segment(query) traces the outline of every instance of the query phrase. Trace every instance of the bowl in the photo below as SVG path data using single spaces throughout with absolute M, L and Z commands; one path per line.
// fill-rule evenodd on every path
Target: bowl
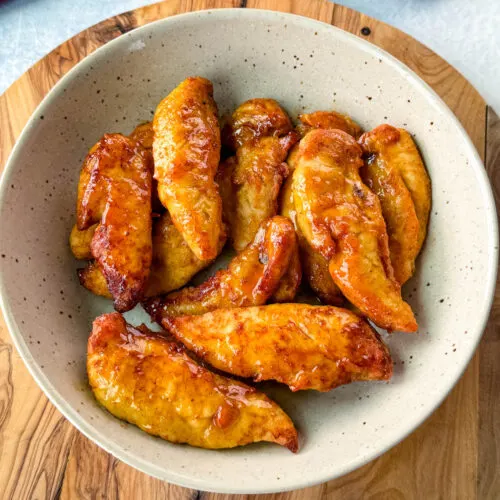
M 0 287 L 3 310 L 12 338 L 33 377 L 58 409 L 89 438 L 121 460 L 153 476 L 191 488 L 230 493 L 262 493 L 301 488 L 338 477 L 370 461 L 400 441 L 428 417 L 459 379 L 477 346 L 489 314 L 496 278 L 498 238 L 496 214 L 489 182 L 475 148 L 453 114 L 424 82 L 397 60 L 371 44 L 331 26 L 294 15 L 245 9 L 204 11 L 168 18 L 127 33 L 88 56 L 58 83 L 39 106 L 17 142 L 3 174 L 0 196 Z M 300 431 L 300 452 L 295 455 L 278 446 L 259 444 L 226 451 L 212 451 L 164 442 L 114 418 L 97 404 L 86 382 L 86 342 L 95 316 L 113 309 L 108 301 L 93 296 L 79 285 L 75 270 L 82 265 L 72 257 L 67 239 L 75 217 L 75 199 L 80 167 L 89 147 L 105 132 L 129 133 L 138 122 L 150 119 L 158 102 L 187 76 L 199 75 L 212 79 L 221 116 L 246 99 L 259 96 L 277 98 L 294 118 L 299 112 L 332 108 L 349 114 L 367 130 L 384 122 L 407 128 L 414 135 L 432 179 L 433 203 L 428 236 L 414 276 L 404 287 L 404 295 L 413 307 L 420 326 L 419 334 L 383 334 L 395 361 L 394 378 L 388 383 L 356 383 L 322 394 L 309 391 L 294 393 L 269 383 L 262 387 L 284 407 Z M 134 324 L 148 319 L 139 306 L 125 316 Z

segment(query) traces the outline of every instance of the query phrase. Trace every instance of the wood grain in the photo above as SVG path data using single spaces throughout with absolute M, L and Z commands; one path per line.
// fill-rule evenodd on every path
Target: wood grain
M 274 495 L 257 495 L 257 499 L 395 499 L 448 498 L 483 499 L 496 498 L 500 493 L 500 422 L 497 416 L 500 411 L 500 365 L 497 360 L 500 353 L 500 293 L 497 289 L 493 312 L 480 349 L 459 383 L 434 415 L 408 438 L 380 458 L 342 478 L 304 490 Z M 329 23 L 369 40 L 400 59 L 424 79 L 447 103 L 461 121 L 482 156 L 486 153 L 487 168 L 494 185 L 497 204 L 500 196 L 500 120 L 490 109 L 486 117 L 486 104 L 471 85 L 452 67 L 430 50 L 398 30 L 347 8 L 321 0 L 169 0 L 116 16 L 86 30 L 60 46 L 31 68 L 0 97 L 0 165 L 4 165 L 14 143 L 35 107 L 55 83 L 76 63 L 105 43 L 141 25 L 179 13 L 207 8 L 234 7 L 263 8 L 296 13 Z M 12 345 L 4 322 L 0 319 L 0 498 L 16 499 L 31 498 L 163 498 L 223 500 L 250 497 L 202 493 L 167 484 L 135 470 L 115 459 L 89 441 L 71 426 L 47 400 L 30 376 Z
M 500 365 L 499 361 L 500 349 L 500 288 L 497 280 L 497 288 L 493 307 L 489 323 L 485 331 L 479 350 L 480 365 L 479 390 L 479 437 L 478 476 L 478 498 L 482 499 L 497 498 L 500 494 L 500 381 Z M 500 117 L 489 107 L 487 112 L 486 133 L 486 168 L 492 182 L 497 210 L 500 214 Z
M 89 500 L 99 498 L 110 500 L 129 498 L 136 500 L 145 500 L 167 498 L 182 500 L 196 498 L 196 491 L 169 484 L 163 481 L 151 477 L 128 466 L 116 459 L 80 434 L 78 433 L 70 455 L 61 489 L 61 499 L 66 500 L 74 499 Z

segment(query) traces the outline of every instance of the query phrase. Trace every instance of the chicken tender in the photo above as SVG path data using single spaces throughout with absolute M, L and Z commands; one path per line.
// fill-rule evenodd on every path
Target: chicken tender
M 402 284 L 414 274 L 415 260 L 425 239 L 431 204 L 431 183 L 418 150 L 410 134 L 405 129 L 397 129 L 389 125 L 381 125 L 360 137 L 360 143 L 368 157 L 365 166 L 361 171 L 362 178 L 380 199 L 383 213 L 388 229 L 391 259 L 396 279 Z
M 109 290 L 105 277 L 97 263 L 95 261 L 90 263 L 84 268 L 78 269 L 78 277 L 81 285 L 96 295 L 110 299 L 114 298 L 113 297 Z
M 255 98 L 247 101 L 240 105 L 234 112 L 222 131 L 223 144 L 234 151 L 246 144 L 250 144 L 254 143 L 263 137 L 282 137 L 288 134 L 292 129 L 292 124 L 288 115 L 275 100 L 263 98 Z
M 222 203 L 217 185 L 214 179 L 219 164 L 221 143 L 216 104 L 213 98 L 213 88 L 211 82 L 203 78 L 195 77 L 186 79 L 159 104 L 156 110 L 153 123 L 154 132 L 153 149 L 155 178 L 158 182 L 158 192 L 161 202 L 168 210 L 175 225 L 197 258 L 201 260 L 213 260 L 217 255 L 222 227 Z
M 84 230 L 80 231 L 75 223 L 73 227 L 71 232 L 69 241 L 71 250 L 76 259 L 83 260 L 92 260 L 91 245 L 92 239 L 98 225 L 97 223 Z
M 115 309 L 122 312 L 131 309 L 142 299 L 150 270 L 152 255 L 151 228 L 152 224 L 151 207 L 151 167 L 144 149 L 136 142 L 119 134 L 106 134 L 91 150 L 86 158 L 81 172 L 78 190 L 77 215 L 77 230 L 84 231 L 92 225 L 98 223 L 91 241 L 91 252 L 107 282 L 107 286 L 113 297 Z
M 186 443 L 193 446 L 211 449 L 231 448 L 255 442 L 266 441 L 283 445 L 295 453 L 298 448 L 297 433 L 291 420 L 280 407 L 264 394 L 245 384 L 211 372 L 189 357 L 181 345 L 142 326 L 137 328 L 128 325 L 119 313 L 101 315 L 94 321 L 92 333 L 88 342 L 87 367 L 88 379 L 97 401 L 113 415 L 134 425 L 148 433 L 176 443 Z
M 194 275 L 211 264 L 212 260 L 201 260 L 195 255 L 173 223 L 169 213 L 165 212 L 160 218 L 155 221 L 153 228 L 153 258 L 150 277 L 146 289 L 146 298 L 170 292 L 180 288 L 188 283 Z M 226 239 L 224 230 L 220 235 L 217 252 L 218 255 L 223 247 Z
M 194 275 L 211 264 L 211 261 L 199 260 L 194 254 L 173 224 L 169 215 L 166 211 L 153 223 L 153 255 L 150 275 L 146 287 L 145 297 L 151 297 L 166 293 L 180 288 L 190 281 Z M 94 294 L 111 298 L 104 276 L 97 265 L 90 263 L 87 268 L 79 270 L 79 278 L 82 285 Z M 226 239 L 221 239 L 219 246 L 219 252 L 224 245 Z M 85 247 L 82 243 L 77 251 L 85 252 Z M 87 251 L 90 255 L 90 243 Z M 78 245 L 78 241 L 72 244 Z
M 150 165 L 152 170 L 152 174 L 154 174 L 154 164 L 152 147 L 153 145 L 154 131 L 152 122 L 146 122 L 137 126 L 130 135 L 129 137 L 139 143 L 144 148 L 149 159 Z M 158 196 L 158 184 L 157 180 L 153 178 L 152 185 L 152 209 L 154 213 L 159 214 L 163 213 L 165 210 Z
M 137 126 L 132 132 L 129 137 L 134 140 L 138 142 L 142 147 L 148 150 L 152 150 L 153 146 L 154 135 L 153 122 L 146 122 Z
M 377 325 L 390 331 L 395 330 L 412 332 L 418 329 L 411 307 L 402 299 L 400 285 L 394 278 L 389 252 L 388 238 L 379 200 L 361 181 L 359 170 L 362 165 L 361 148 L 351 136 L 339 130 L 318 130 L 308 133 L 301 142 L 292 185 L 298 227 L 310 245 L 328 261 L 331 276 L 346 298 Z
M 289 171 L 285 162 L 289 150 L 298 141 L 298 135 L 293 131 L 290 119 L 277 102 L 271 99 L 252 99 L 242 104 L 234 113 L 223 132 L 224 141 L 228 146 L 236 149 L 236 158 L 229 161 L 229 168 L 225 165 L 223 175 L 226 184 L 222 191 L 229 194 L 222 197 L 229 202 L 224 209 L 230 228 L 232 244 L 236 251 L 240 252 L 252 241 L 261 223 L 268 218 L 277 214 L 279 190 Z
M 227 269 L 218 271 L 215 275 L 199 286 L 186 288 L 178 292 L 162 297 L 145 301 L 143 305 L 152 318 L 159 323 L 164 317 L 184 315 L 198 315 L 220 308 L 240 307 L 264 304 L 278 288 L 281 279 L 289 267 L 291 257 L 296 247 L 296 238 L 294 229 L 290 221 L 284 217 L 276 216 L 262 224 L 255 236 L 253 243 L 242 252 L 232 259 Z
M 252 378 L 256 381 L 273 380 L 286 384 L 294 391 L 308 389 L 327 391 L 340 385 L 360 380 L 389 380 L 392 374 L 392 361 L 388 350 L 378 335 L 366 322 L 347 310 L 328 306 L 312 306 L 304 304 L 275 304 L 266 306 L 217 310 L 200 316 L 166 317 L 161 323 L 189 349 L 216 368 L 243 377 Z
M 289 265 L 278 286 L 278 287 L 271 297 L 271 302 L 280 302 L 284 303 L 293 301 L 297 293 L 301 283 L 302 277 L 302 268 L 300 260 L 298 244 L 296 242 L 291 256 Z
M 295 212 L 292 189 L 292 176 L 290 175 L 282 188 L 281 209 L 281 214 L 288 217 L 293 221 L 296 228 L 300 250 L 300 258 L 303 273 L 311 289 L 320 299 L 324 304 L 340 306 L 345 303 L 344 297 L 330 275 L 328 261 L 311 247 L 301 233 L 295 222 Z M 337 129 L 342 130 L 357 138 L 361 133 L 361 128 L 348 116 L 332 111 L 317 111 L 312 113 L 299 115 L 300 124 L 297 126 L 297 130 L 302 137 L 309 131 L 316 128 L 325 129 Z M 292 149 L 287 159 L 287 163 L 291 172 L 295 170 L 299 147 L 297 143 Z
M 317 111 L 312 113 L 299 115 L 300 124 L 298 125 L 297 129 L 302 137 L 306 135 L 311 129 L 336 129 L 341 130 L 358 139 L 362 133 L 362 128 L 348 116 L 332 111 Z
M 293 199 L 292 182 L 294 177 L 289 177 L 286 181 L 282 190 L 281 197 L 281 215 L 289 218 L 295 226 L 299 249 L 300 261 L 302 272 L 312 290 L 324 304 L 340 306 L 344 304 L 344 297 L 330 275 L 328 261 L 319 253 L 312 248 L 302 234 L 296 223 L 296 213 Z M 286 302 L 283 300 L 276 300 L 279 302 Z
M 223 211 L 223 218 L 229 228 L 233 227 L 235 223 L 236 199 L 236 190 L 233 183 L 233 177 L 237 163 L 236 156 L 231 156 L 220 164 L 215 178 L 218 185 L 222 201 Z
M 336 129 L 341 130 L 358 139 L 362 132 L 362 128 L 348 116 L 332 111 L 318 111 L 308 114 L 300 114 L 298 118 L 300 122 L 295 128 L 302 138 L 312 129 Z M 292 149 L 287 159 L 287 164 L 292 172 L 295 168 L 296 160 L 298 153 L 298 143 Z

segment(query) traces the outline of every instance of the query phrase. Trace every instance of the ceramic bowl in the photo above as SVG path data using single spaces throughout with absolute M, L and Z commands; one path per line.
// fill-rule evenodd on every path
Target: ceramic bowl
M 440 403 L 463 373 L 480 339 L 490 309 L 497 267 L 497 220 L 488 178 L 474 147 L 452 113 L 426 84 L 397 60 L 371 44 L 331 26 L 297 16 L 247 9 L 206 11 L 168 18 L 127 33 L 89 56 L 65 76 L 46 97 L 22 133 L 6 167 L 0 192 L 0 254 L 2 307 L 12 338 L 33 377 L 51 400 L 81 432 L 121 460 L 155 477 L 196 489 L 235 493 L 268 492 L 300 488 L 341 476 L 378 456 L 414 430 Z M 384 122 L 407 128 L 414 135 L 433 181 L 433 204 L 428 236 L 413 279 L 403 289 L 415 312 L 420 326 L 418 334 L 383 334 L 396 362 L 391 383 L 357 383 L 323 394 L 308 391 L 295 394 L 270 384 L 264 387 L 289 413 L 300 432 L 300 452 L 295 455 L 276 445 L 261 444 L 224 451 L 209 451 L 162 441 L 114 418 L 97 404 L 87 385 L 85 364 L 86 344 L 94 317 L 111 309 L 111 302 L 94 297 L 79 285 L 75 271 L 80 265 L 71 255 L 67 239 L 74 220 L 76 189 L 81 163 L 87 151 L 105 131 L 129 133 L 138 122 L 150 119 L 158 102 L 189 75 L 201 75 L 213 81 L 220 114 L 229 112 L 249 97 L 271 97 L 279 100 L 294 118 L 299 112 L 332 108 L 349 114 L 367 130 Z M 139 307 L 126 315 L 133 324 L 148 318 Z

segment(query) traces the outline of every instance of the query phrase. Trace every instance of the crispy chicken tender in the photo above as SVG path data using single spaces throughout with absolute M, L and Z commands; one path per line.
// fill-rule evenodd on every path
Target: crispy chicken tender
M 289 173 L 285 162 L 288 152 L 298 139 L 297 133 L 293 131 L 290 119 L 277 102 L 271 99 L 251 99 L 238 107 L 223 131 L 224 143 L 236 150 L 236 159 L 227 160 L 222 167 L 221 179 L 225 216 L 229 224 L 233 246 L 238 252 L 244 249 L 252 240 L 261 223 L 268 218 L 277 214 L 278 208 L 277 200 L 282 183 Z
M 310 245 L 329 261 L 329 269 L 333 279 L 346 298 L 377 325 L 390 331 L 395 330 L 412 332 L 417 330 L 417 324 L 410 306 L 402 300 L 400 284 L 395 280 L 389 254 L 388 238 L 379 200 L 363 183 L 359 175 L 359 169 L 362 165 L 361 148 L 351 136 L 339 130 L 318 130 L 308 133 L 301 142 L 292 185 L 298 227 Z
M 216 104 L 213 98 L 213 88 L 211 82 L 201 77 L 187 78 L 159 104 L 156 110 L 153 123 L 154 132 L 153 149 L 155 178 L 158 182 L 158 191 L 161 202 L 168 210 L 175 225 L 182 235 L 197 258 L 201 260 L 211 260 L 217 256 L 222 227 L 222 202 L 214 178 L 219 164 L 221 143 Z
M 312 290 L 324 304 L 340 306 L 344 304 L 344 297 L 330 275 L 329 268 L 329 263 L 319 252 L 315 251 L 303 236 L 296 222 L 296 212 L 293 197 L 292 182 L 294 177 L 290 176 L 286 181 L 282 189 L 281 196 L 281 215 L 289 218 L 295 226 L 299 249 L 300 261 L 302 272 Z
M 101 315 L 94 321 L 92 333 L 88 342 L 87 367 L 89 381 L 97 401 L 116 417 L 131 423 L 148 433 L 169 441 L 210 449 L 230 448 L 260 441 L 266 441 L 283 445 L 295 453 L 298 448 L 298 438 L 293 423 L 280 407 L 264 394 L 245 384 L 211 372 L 189 357 L 181 345 L 142 326 L 137 328 L 128 325 L 119 313 Z
M 252 378 L 256 381 L 273 380 L 286 384 L 294 391 L 308 389 L 327 391 L 340 385 L 360 380 L 389 380 L 392 374 L 392 361 L 388 350 L 378 335 L 366 322 L 348 310 L 327 306 L 312 306 L 304 304 L 275 304 L 266 306 L 230 309 L 221 309 L 199 316 L 167 317 L 162 323 L 173 335 L 201 358 L 219 369 L 239 376 Z
M 178 289 L 188 283 L 194 275 L 211 264 L 211 261 L 200 260 L 196 257 L 172 222 L 170 215 L 166 212 L 153 222 L 153 255 L 150 275 L 146 287 L 145 297 L 151 297 Z M 111 298 L 104 276 L 97 265 L 91 263 L 87 268 L 79 270 L 79 278 L 82 285 L 93 293 L 104 297 Z M 87 230 L 76 234 L 72 243 L 72 249 L 80 253 L 81 257 L 75 254 L 76 258 L 90 259 L 90 241 L 86 232 L 90 232 L 93 226 Z M 222 233 L 219 245 L 219 252 L 225 244 L 224 232 Z M 84 246 L 88 239 L 88 248 Z
M 296 238 L 294 229 L 290 221 L 283 217 L 275 216 L 262 224 L 256 234 L 253 242 L 242 252 L 233 258 L 227 269 L 218 271 L 215 275 L 199 286 L 186 288 L 178 292 L 146 301 L 142 304 L 154 320 L 160 323 L 163 318 L 171 316 L 188 315 L 199 315 L 220 308 L 240 307 L 264 304 L 278 288 L 281 279 L 289 267 L 291 257 L 296 247 Z
M 402 284 L 414 274 L 415 260 L 425 239 L 431 204 L 431 183 L 418 150 L 411 136 L 407 131 L 384 124 L 364 134 L 359 141 L 368 157 L 365 166 L 361 171 L 362 178 L 380 199 L 383 213 L 388 229 L 391 259 L 396 279 Z
M 115 309 L 119 311 L 126 311 L 134 307 L 143 296 L 146 282 L 149 276 L 152 256 L 151 229 L 151 168 L 145 150 L 136 142 L 119 134 L 107 134 L 90 150 L 82 168 L 78 190 L 77 213 L 77 229 L 82 232 L 98 221 L 91 243 L 91 252 L 104 276 L 109 290 L 113 297 Z

